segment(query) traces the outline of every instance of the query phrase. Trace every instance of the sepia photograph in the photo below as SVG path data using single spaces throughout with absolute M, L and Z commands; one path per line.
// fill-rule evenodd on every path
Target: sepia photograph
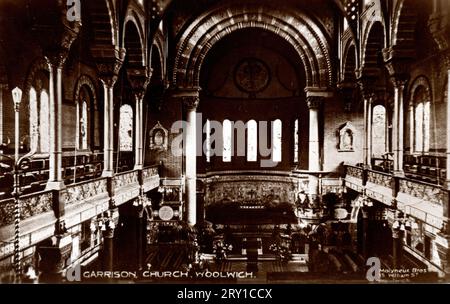
M 275 300 L 280 293 L 274 285 L 344 285 L 450 284 L 450 29 L 450 0 L 0 0 L 0 285 L 87 284 L 182 285 L 169 293 L 172 299 L 211 302 L 227 299 Z

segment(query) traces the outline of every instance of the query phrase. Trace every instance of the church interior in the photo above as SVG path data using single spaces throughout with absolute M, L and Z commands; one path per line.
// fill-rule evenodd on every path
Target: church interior
M 444 0 L 125 0 L 1 0 L 0 5 L 0 283 L 49 282 L 181 282 L 272 283 L 400 281 L 415 282 L 447 282 L 450 275 L 450 160 L 450 1 Z M 375 276 L 367 269 L 375 264 Z

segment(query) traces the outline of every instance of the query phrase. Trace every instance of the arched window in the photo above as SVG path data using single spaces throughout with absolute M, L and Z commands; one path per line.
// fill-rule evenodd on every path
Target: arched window
M 257 161 L 257 142 L 258 138 L 257 127 L 257 122 L 254 120 L 250 120 L 247 124 L 247 161 L 251 162 L 253 161 Z
M 38 107 L 37 100 L 37 95 L 36 90 L 32 87 L 29 92 L 29 112 L 30 128 L 29 132 L 30 136 L 30 147 L 31 151 L 37 151 L 38 149 L 39 132 L 38 134 L 39 127 Z
M 281 162 L 282 158 L 282 142 L 281 144 L 282 136 L 282 123 L 280 119 L 278 119 L 273 122 L 272 127 L 272 157 L 272 161 L 277 162 Z
M 426 90 L 422 85 L 414 93 L 414 99 L 413 103 L 414 111 L 414 120 L 412 123 L 414 130 L 414 148 L 415 152 L 429 152 L 430 146 L 430 104 L 429 95 Z
M 39 130 L 40 142 L 40 152 L 44 153 L 48 153 L 49 151 L 50 134 L 49 133 L 50 129 L 49 122 L 49 97 L 47 92 L 43 90 L 40 95 L 40 126 Z
M 81 149 L 84 150 L 88 149 L 88 122 L 89 124 L 88 115 L 88 109 L 87 102 L 84 98 L 81 103 L 81 110 L 80 107 L 80 103 L 77 103 L 76 108 L 77 113 L 76 144 L 77 149 Z
M 299 159 L 299 123 L 298 119 L 296 119 L 294 125 L 294 163 L 298 163 Z
M 376 105 L 373 109 L 372 132 L 372 151 L 373 155 L 377 157 L 381 157 L 386 151 L 386 108 L 382 105 Z
M 119 151 L 133 151 L 133 108 L 129 105 L 125 104 L 120 107 L 119 131 Z
M 223 154 L 222 156 L 223 162 L 231 162 L 232 152 L 232 125 L 230 121 L 228 120 L 224 120 L 223 123 Z

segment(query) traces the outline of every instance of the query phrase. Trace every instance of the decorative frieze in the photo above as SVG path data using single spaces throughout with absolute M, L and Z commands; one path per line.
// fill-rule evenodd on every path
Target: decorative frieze
M 98 195 L 107 193 L 107 179 L 100 179 L 77 185 L 71 185 L 67 187 L 65 197 L 66 201 L 66 205 L 68 205 L 87 200 Z
M 369 171 L 368 174 L 368 182 L 390 188 L 392 187 L 392 177 L 388 175 L 386 175 L 379 173 L 371 171 Z
M 348 166 L 347 169 L 347 174 L 354 177 L 358 178 L 362 180 L 363 178 L 363 169 L 361 168 L 356 167 L 352 167 Z
M 133 171 L 131 172 L 130 172 L 118 174 L 114 177 L 113 184 L 114 184 L 114 188 L 118 188 L 133 184 L 139 184 L 138 176 L 138 172 L 137 171 Z
M 399 191 L 408 195 L 419 198 L 425 201 L 435 204 L 439 206 L 443 206 L 445 195 L 443 191 L 438 187 L 408 180 L 401 179 L 400 184 Z

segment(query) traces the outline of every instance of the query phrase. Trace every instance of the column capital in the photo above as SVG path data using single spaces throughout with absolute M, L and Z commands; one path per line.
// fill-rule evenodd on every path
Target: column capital
M 394 86 L 398 86 L 403 85 L 409 80 L 410 76 L 410 71 L 411 63 L 414 57 L 413 51 L 409 49 L 399 48 L 394 46 L 387 48 L 383 49 L 383 55 L 385 66 L 389 73 L 389 75 Z
M 311 109 L 318 109 L 323 102 L 324 102 L 325 98 L 326 97 L 316 96 L 308 96 L 306 100 L 308 108 Z
M 448 50 L 450 45 L 450 41 L 448 27 L 449 17 L 441 12 L 436 12 L 431 14 L 428 22 L 428 27 L 432 36 L 436 43 L 440 51 Z
M 187 109 L 188 110 L 194 110 L 196 109 L 198 105 L 200 100 L 199 95 L 201 89 L 199 87 L 195 87 L 193 88 L 180 88 L 173 91 L 172 95 L 174 98 L 178 98 L 181 99 L 182 103 Z
M 152 73 L 152 69 L 147 67 L 140 67 L 136 68 L 128 68 L 127 71 L 127 76 L 130 83 L 133 91 L 136 97 L 137 98 L 141 99 L 144 97 L 147 87 L 150 82 L 151 77 Z
M 123 64 L 125 57 L 126 51 L 123 47 L 122 49 L 114 49 L 114 57 L 106 58 L 99 58 L 96 63 L 97 68 L 99 73 L 99 78 L 105 85 L 109 87 L 113 87 L 118 78 L 119 72 Z

